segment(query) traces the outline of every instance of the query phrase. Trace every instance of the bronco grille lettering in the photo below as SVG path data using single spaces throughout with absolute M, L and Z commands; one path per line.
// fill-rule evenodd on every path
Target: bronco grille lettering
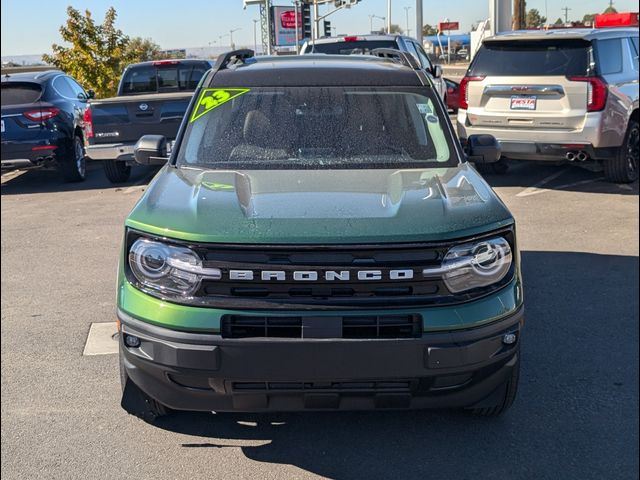
M 280 270 L 267 270 L 263 271 L 245 270 L 237 270 L 231 269 L 228 274 L 229 280 L 244 281 L 260 280 L 265 281 L 283 281 L 290 280 L 303 282 L 318 281 L 321 277 L 326 281 L 334 282 L 332 281 L 344 282 L 351 281 L 352 277 L 351 272 L 347 270 L 329 270 L 325 271 L 305 270 L 288 271 Z M 395 270 L 390 270 L 384 273 L 380 270 L 362 270 L 353 272 L 359 281 L 403 280 L 412 280 L 414 277 L 414 269 L 397 269 Z

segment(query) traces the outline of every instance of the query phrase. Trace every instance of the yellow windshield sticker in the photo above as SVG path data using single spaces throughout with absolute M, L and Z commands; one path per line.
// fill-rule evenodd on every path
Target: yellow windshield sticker
M 241 95 L 250 91 L 250 89 L 230 88 L 220 88 L 216 89 L 204 89 L 201 94 L 196 106 L 191 117 L 190 122 L 193 122 L 215 108 Z

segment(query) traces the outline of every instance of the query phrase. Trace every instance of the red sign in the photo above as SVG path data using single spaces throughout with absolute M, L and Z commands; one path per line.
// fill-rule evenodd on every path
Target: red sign
M 459 30 L 459 22 L 439 22 L 438 26 L 438 30 L 442 32 L 443 31 Z
M 289 10 L 281 13 L 280 18 L 281 24 L 283 28 L 288 29 L 296 29 L 296 16 L 294 10 Z M 298 16 L 298 28 L 300 28 L 302 23 L 302 18 L 300 14 Z
M 623 13 L 616 13 L 596 15 L 595 20 L 595 28 L 618 27 L 638 26 L 639 24 L 637 12 L 627 12 Z

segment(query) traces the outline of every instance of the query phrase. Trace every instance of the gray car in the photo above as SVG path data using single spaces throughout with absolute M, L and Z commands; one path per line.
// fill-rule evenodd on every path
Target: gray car
M 484 40 L 460 85 L 460 106 L 457 119 L 459 137 L 463 140 L 474 134 L 491 134 L 501 142 L 503 157 L 530 160 L 562 160 L 582 162 L 591 159 L 602 162 L 607 179 L 616 182 L 632 182 L 638 178 L 638 100 L 639 94 L 638 73 L 638 29 L 610 28 L 606 29 L 563 29 L 547 31 L 513 32 Z
M 447 87 L 443 77 L 443 72 L 440 65 L 434 65 L 430 60 L 421 44 L 416 39 L 407 36 L 391 34 L 370 34 L 363 35 L 328 37 L 306 42 L 301 49 L 301 54 L 317 53 L 350 55 L 357 54 L 367 54 L 374 49 L 387 48 L 398 50 L 409 53 L 414 57 L 430 79 L 441 99 L 446 104 Z

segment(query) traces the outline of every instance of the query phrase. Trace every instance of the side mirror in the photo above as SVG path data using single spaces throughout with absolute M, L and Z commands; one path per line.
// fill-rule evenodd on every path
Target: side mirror
M 164 164 L 168 160 L 167 155 L 167 144 L 165 136 L 160 135 L 144 135 L 139 139 L 134 148 L 134 157 L 137 164 L 144 165 L 153 165 Z
M 434 78 L 441 78 L 443 75 L 443 70 L 441 66 L 439 65 L 434 65 L 433 68 L 432 74 Z
M 90 89 L 86 91 L 87 97 L 89 99 L 91 99 L 95 98 L 95 91 L 94 91 L 91 89 Z
M 501 147 L 499 142 L 491 135 L 482 134 L 480 135 L 472 135 L 468 137 L 466 144 L 466 148 L 468 159 L 469 161 L 480 164 L 494 163 L 499 161 L 501 156 Z

